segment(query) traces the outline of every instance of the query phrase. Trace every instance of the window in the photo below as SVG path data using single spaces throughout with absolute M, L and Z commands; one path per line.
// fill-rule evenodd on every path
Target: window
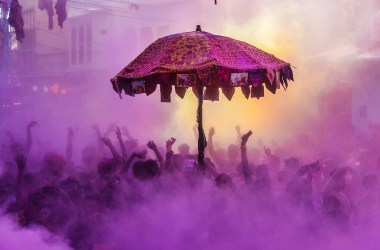
M 84 27 L 82 24 L 79 28 L 79 64 L 83 64 L 84 63 L 85 53 L 85 42 Z
M 77 38 L 76 29 L 77 28 L 73 27 L 71 29 L 71 64 L 74 65 L 76 64 L 77 60 L 77 46 L 76 48 L 77 42 Z
M 88 64 L 92 62 L 92 28 L 91 23 L 88 23 L 86 27 L 87 39 L 86 53 L 87 57 L 86 59 Z

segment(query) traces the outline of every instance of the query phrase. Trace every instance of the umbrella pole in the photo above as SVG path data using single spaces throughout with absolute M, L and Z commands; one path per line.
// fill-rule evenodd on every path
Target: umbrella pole
M 205 170 L 204 157 L 204 152 L 206 145 L 206 140 L 203 127 L 203 114 L 202 110 L 203 104 L 203 87 L 198 78 L 198 105 L 197 114 L 198 130 L 199 134 L 198 139 L 198 162 L 200 170 Z

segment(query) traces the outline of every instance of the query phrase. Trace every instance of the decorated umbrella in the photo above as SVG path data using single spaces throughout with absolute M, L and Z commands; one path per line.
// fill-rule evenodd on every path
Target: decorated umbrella
M 264 96 L 264 86 L 274 94 L 282 86 L 286 90 L 288 86 L 288 80 L 294 81 L 292 70 L 289 64 L 247 43 L 223 36 L 214 35 L 206 32 L 202 32 L 198 24 L 196 31 L 176 34 L 160 38 L 149 46 L 135 59 L 117 74 L 111 81 L 113 88 L 121 98 L 122 90 L 126 95 L 133 96 L 144 93 L 148 96 L 154 92 L 159 84 L 162 102 L 170 102 L 173 85 L 177 95 L 183 98 L 190 87 L 198 99 L 197 119 L 199 135 L 198 142 L 198 164 L 204 169 L 204 150 L 207 144 L 203 128 L 202 117 L 202 110 L 203 100 L 209 100 L 214 101 L 219 100 L 219 88 L 227 99 L 231 100 L 237 87 L 239 87 L 246 98 L 259 98 Z

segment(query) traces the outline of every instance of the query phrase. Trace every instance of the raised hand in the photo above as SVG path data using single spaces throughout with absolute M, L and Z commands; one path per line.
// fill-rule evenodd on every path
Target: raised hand
M 192 128 L 194 132 L 198 132 L 198 126 L 196 123 Z
M 148 142 L 147 145 L 151 150 L 153 150 L 156 156 L 160 166 L 160 168 L 163 168 L 164 166 L 164 160 L 157 147 L 153 140 L 152 140 Z
M 209 130 L 209 136 L 214 136 L 215 134 L 215 128 L 213 127 L 212 126 Z
M 33 121 L 31 122 L 27 125 L 28 130 L 29 129 L 36 126 L 37 124 L 37 122 Z
M 242 139 L 241 146 L 245 146 L 250 136 L 253 134 L 251 130 L 250 131 L 243 135 L 241 139 Z
M 271 154 L 271 149 L 264 146 L 264 151 L 266 155 L 270 156 Z
M 27 158 L 22 154 L 17 154 L 14 158 L 15 161 L 19 170 L 24 170 L 26 165 L 26 162 Z
M 238 124 L 235 128 L 237 133 L 240 134 L 241 132 L 240 126 Z
M 109 138 L 103 137 L 101 139 L 103 143 L 107 146 L 111 146 L 112 144 L 111 140 Z
M 32 132 L 31 128 L 37 125 L 38 124 L 34 121 L 30 122 L 27 126 L 27 132 L 26 141 L 25 152 L 27 155 L 30 151 L 32 144 Z
M 116 127 L 115 133 L 117 137 L 117 138 L 121 138 L 121 131 L 119 127 Z
M 71 137 L 72 138 L 74 134 L 74 131 L 72 127 L 70 127 L 67 129 L 68 133 L 68 137 Z
M 67 136 L 67 141 L 66 154 L 66 158 L 71 165 L 72 161 L 73 147 L 73 145 L 74 129 L 72 127 L 68 127 L 70 128 L 67 128 L 68 133 Z
M 153 140 L 152 140 L 148 142 L 147 145 L 150 149 L 155 150 L 157 150 L 157 147 Z
M 170 137 L 170 139 L 166 141 L 166 147 L 167 151 L 172 151 L 172 147 L 173 145 L 176 141 L 176 139 L 172 137 L 171 139 Z

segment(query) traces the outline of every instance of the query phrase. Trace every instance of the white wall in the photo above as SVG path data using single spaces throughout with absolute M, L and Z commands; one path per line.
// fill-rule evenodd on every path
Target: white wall
M 352 99 L 352 114 L 353 124 L 355 128 L 361 131 L 367 131 L 369 123 L 376 124 L 380 124 L 380 73 L 377 69 L 379 68 L 380 64 L 380 60 L 368 60 L 366 61 L 360 61 L 360 67 L 355 73 L 353 82 Z

